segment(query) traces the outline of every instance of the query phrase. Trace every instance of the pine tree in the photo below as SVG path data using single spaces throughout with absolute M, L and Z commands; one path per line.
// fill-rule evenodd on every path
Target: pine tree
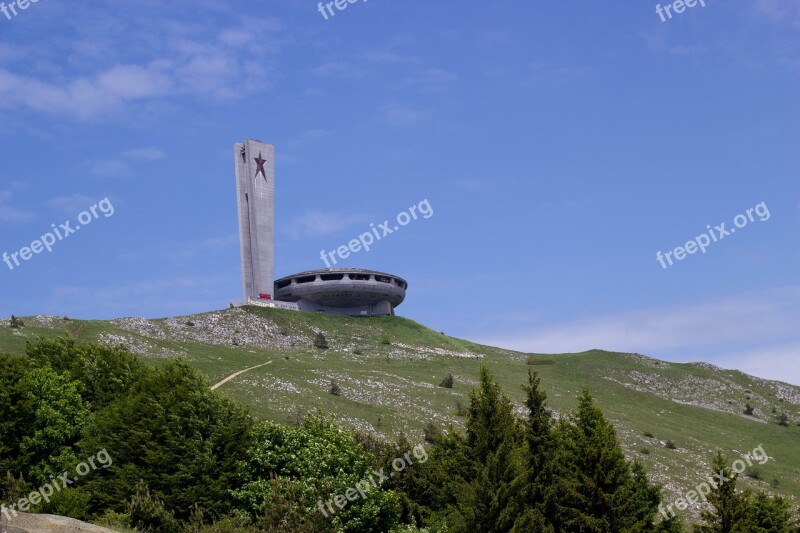
M 727 458 L 718 450 L 712 465 L 712 475 L 709 479 L 712 485 L 710 493 L 707 498 L 713 509 L 709 511 L 702 511 L 701 516 L 704 522 L 697 530 L 704 533 L 728 533 L 737 531 L 746 511 L 749 493 L 736 493 L 736 482 L 738 475 L 727 466 Z
M 612 425 L 595 404 L 589 392 L 585 390 L 579 398 L 578 410 L 570 417 L 570 423 L 561 425 L 566 447 L 565 474 L 560 480 L 560 530 L 588 532 L 624 532 L 650 529 L 659 501 L 659 490 L 650 485 L 642 467 L 638 465 L 631 467 L 625 459 Z
M 798 530 L 793 528 L 793 521 L 792 510 L 787 500 L 778 496 L 772 497 L 764 493 L 759 492 L 752 499 L 747 507 L 740 529 L 749 533 L 791 533 Z
M 481 369 L 479 388 L 470 393 L 471 402 L 466 435 L 467 453 L 471 460 L 473 475 L 459 509 L 464 519 L 467 531 L 479 531 L 488 533 L 509 531 L 515 518 L 506 511 L 513 498 L 513 482 L 518 474 L 518 462 L 515 452 L 521 442 L 521 431 L 513 410 L 512 404 L 485 365 Z
M 157 496 L 152 496 L 146 483 L 140 479 L 135 488 L 135 492 L 131 500 L 128 505 L 128 514 L 130 518 L 130 525 L 140 531 L 158 531 L 166 533 L 177 533 L 178 529 L 178 522 L 171 513 L 167 510 Z
M 560 444 L 554 435 L 552 414 L 546 407 L 546 393 L 540 389 L 540 380 L 537 373 L 529 369 L 529 382 L 525 390 L 527 394 L 526 405 L 528 412 L 528 418 L 525 428 L 525 470 L 515 483 L 520 502 L 515 510 L 517 514 L 512 531 L 518 532 L 537 531 L 546 532 L 555 531 L 556 517 L 554 486 L 557 464 L 556 459 L 560 451 Z
M 631 466 L 632 479 L 627 488 L 627 497 L 623 498 L 624 504 L 621 511 L 621 531 L 646 531 L 651 529 L 657 509 L 661 500 L 661 492 L 660 488 L 650 483 L 643 465 L 636 460 Z

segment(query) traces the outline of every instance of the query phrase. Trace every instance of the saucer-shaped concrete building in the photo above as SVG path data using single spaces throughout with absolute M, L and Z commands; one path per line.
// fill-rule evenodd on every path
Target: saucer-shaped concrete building
M 241 257 L 243 304 L 313 312 L 321 312 L 359 316 L 394 315 L 394 308 L 404 301 L 408 282 L 396 276 L 376 271 L 352 268 L 340 268 L 313 270 L 285 277 L 274 282 L 275 192 L 275 146 L 251 139 L 234 145 L 234 154 Z
M 397 276 L 381 272 L 355 268 L 332 268 L 308 271 L 281 278 L 275 282 L 275 296 L 277 300 L 285 302 L 295 302 L 301 311 L 322 312 L 362 316 L 393 315 L 395 307 L 403 302 L 408 284 L 405 280 Z

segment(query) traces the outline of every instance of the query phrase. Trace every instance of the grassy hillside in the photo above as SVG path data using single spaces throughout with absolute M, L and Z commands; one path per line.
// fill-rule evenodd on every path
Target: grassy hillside
M 702 364 L 671 364 L 639 355 L 598 351 L 561 355 L 527 354 L 483 346 L 449 337 L 401 317 L 355 318 L 250 307 L 156 320 L 77 321 L 54 317 L 26 317 L 22 329 L 0 328 L 0 352 L 23 353 L 26 340 L 69 334 L 86 341 L 125 345 L 155 366 L 168 358 L 183 357 L 208 375 L 213 384 L 237 371 L 271 361 L 269 365 L 247 372 L 223 385 L 219 390 L 249 407 L 253 415 L 289 423 L 316 407 L 335 413 L 342 423 L 387 435 L 403 433 L 418 441 L 426 424 L 462 426 L 470 388 L 475 385 L 480 364 L 487 363 L 523 415 L 522 400 L 528 367 L 538 370 L 551 407 L 562 416 L 574 408 L 580 388 L 587 386 L 615 425 L 628 457 L 642 460 L 654 480 L 664 484 L 669 502 L 705 479 L 712 452 L 719 447 L 735 459 L 762 444 L 771 459 L 753 473 L 758 479 L 746 478 L 746 484 L 792 497 L 796 505 L 800 490 L 800 388 Z M 327 350 L 315 348 L 312 342 L 319 331 L 324 333 L 330 346 Z M 790 427 L 778 426 L 774 420 L 781 411 L 790 415 Z M 438 387 L 446 374 L 454 375 L 453 389 Z M 753 417 L 742 414 L 745 402 L 754 406 Z M 332 380 L 338 384 L 341 395 L 329 394 Z M 676 450 L 665 447 L 666 441 L 675 442 Z

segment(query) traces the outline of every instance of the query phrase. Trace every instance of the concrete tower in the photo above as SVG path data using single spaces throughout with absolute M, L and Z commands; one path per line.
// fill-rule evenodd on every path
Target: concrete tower
M 244 304 L 252 300 L 270 300 L 274 298 L 274 195 L 275 191 L 274 172 L 274 146 L 253 140 L 248 140 L 243 143 L 236 143 L 234 149 L 238 213 L 241 253 L 241 261 Z

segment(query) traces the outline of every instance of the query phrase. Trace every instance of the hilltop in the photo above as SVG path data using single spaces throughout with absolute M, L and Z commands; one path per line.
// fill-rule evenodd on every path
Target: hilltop
M 427 424 L 462 427 L 470 389 L 475 385 L 481 363 L 487 364 L 521 413 L 527 368 L 538 370 L 551 408 L 560 416 L 574 408 L 581 388 L 587 386 L 614 425 L 627 455 L 643 462 L 652 480 L 665 486 L 665 501 L 671 501 L 703 480 L 713 453 L 719 447 L 734 460 L 761 444 L 771 460 L 750 470 L 743 483 L 791 498 L 796 505 L 800 490 L 800 387 L 766 380 L 702 363 L 675 364 L 640 355 L 596 350 L 575 354 L 529 354 L 481 345 L 447 336 L 402 317 L 359 318 L 251 307 L 243 307 L 194 315 L 151 320 L 130 318 L 107 321 L 87 321 L 48 316 L 23 317 L 24 327 L 12 330 L 7 320 L 0 323 L 0 352 L 23 353 L 27 340 L 69 334 L 83 341 L 125 346 L 156 367 L 168 359 L 183 357 L 216 383 L 243 369 L 263 365 L 227 381 L 218 391 L 249 407 L 252 415 L 289 424 L 318 407 L 335 414 L 341 423 L 391 437 L 402 434 L 419 441 Z M 791 422 L 787 428 L 775 423 L 777 414 L 786 412 Z M 315 348 L 314 340 L 321 331 L 330 348 Z M 452 389 L 438 386 L 449 373 L 455 378 Z M 742 413 L 747 402 L 754 408 L 751 417 Z M 340 395 L 330 394 L 331 382 L 338 384 Z

